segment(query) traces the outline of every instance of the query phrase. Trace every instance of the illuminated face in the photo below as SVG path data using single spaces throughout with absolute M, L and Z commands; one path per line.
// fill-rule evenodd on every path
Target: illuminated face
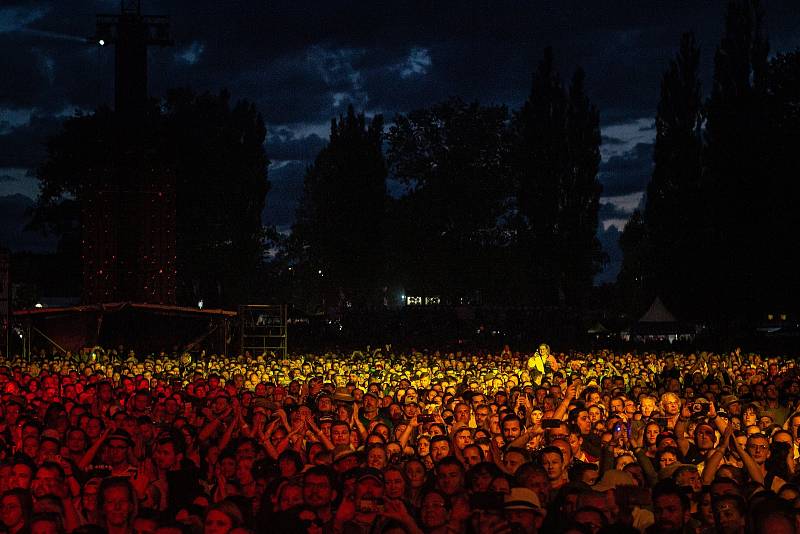
M 663 468 L 673 464 L 677 462 L 677 458 L 675 454 L 670 451 L 666 451 L 661 454 L 659 461 L 660 467 Z
M 587 411 L 590 421 L 592 424 L 596 423 L 600 420 L 601 416 L 601 411 L 599 407 L 595 406 L 590 406 Z
M 459 449 L 462 450 L 468 445 L 473 444 L 473 439 L 471 433 L 468 429 L 462 429 L 457 432 L 454 438 L 454 442 Z
M 751 436 L 747 441 L 746 450 L 757 464 L 763 465 L 769 457 L 770 453 L 769 448 L 769 442 L 764 437 L 758 436 Z
M 576 423 L 579 428 L 582 435 L 588 435 L 591 431 L 592 422 L 589 415 L 589 411 L 583 411 L 583 410 L 578 413 L 578 415 L 576 419 Z
M 669 416 L 674 416 L 678 414 L 680 410 L 680 404 L 679 400 L 676 396 L 672 395 L 666 395 L 662 403 L 665 413 Z
M 515 419 L 511 419 L 513 420 L 504 421 L 502 427 L 502 431 L 503 437 L 506 442 L 510 442 L 519 437 L 521 433 L 521 429 L 520 422 Z
M 654 424 L 649 424 L 646 429 L 645 436 L 647 444 L 651 445 L 655 445 L 658 436 L 661 430 L 659 426 Z
M 547 474 L 548 480 L 552 483 L 561 480 L 563 473 L 563 461 L 561 455 L 554 452 L 548 452 L 543 454 L 541 460 L 543 466 Z
M 450 454 L 450 448 L 449 444 L 447 440 L 439 440 L 431 444 L 431 458 L 436 462 L 437 462 Z

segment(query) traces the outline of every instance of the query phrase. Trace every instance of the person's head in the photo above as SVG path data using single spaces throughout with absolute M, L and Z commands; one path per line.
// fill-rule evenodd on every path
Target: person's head
M 388 463 L 388 459 L 385 447 L 381 444 L 375 444 L 368 446 L 366 456 L 366 465 L 381 470 L 385 468 Z
M 239 527 L 243 524 L 243 516 L 242 512 L 238 506 L 229 500 L 224 500 L 209 507 L 205 514 L 204 523 L 204 534 L 226 534 Z
M 111 477 L 103 480 L 98 490 L 97 503 L 99 524 L 107 529 L 116 528 L 129 528 L 137 511 L 137 500 L 134 489 L 129 479 L 125 477 Z
M 515 532 L 521 532 L 527 534 L 535 534 L 542 525 L 546 513 L 540 502 L 536 493 L 528 488 L 514 487 L 504 498 L 504 514 L 506 519 Z
M 451 454 L 450 440 L 444 435 L 439 436 L 432 436 L 430 443 L 430 455 L 434 462 L 438 462 Z
M 519 437 L 522 431 L 522 426 L 520 418 L 514 414 L 509 414 L 502 418 L 501 429 L 502 435 L 506 442 L 509 443 Z
M 639 400 L 639 406 L 642 413 L 643 417 L 650 417 L 655 410 L 656 406 L 656 399 L 650 396 L 642 395 Z
M 681 405 L 679 397 L 675 393 L 667 392 L 662 395 L 661 400 L 661 404 L 664 414 L 671 417 L 679 414 Z
M 424 493 L 421 500 L 420 515 L 423 529 L 427 531 L 441 527 L 448 523 L 450 516 L 451 504 L 448 496 L 436 489 L 430 489 Z
M 31 484 L 31 490 L 34 497 L 37 498 L 47 494 L 52 494 L 56 492 L 56 487 L 63 486 L 65 482 L 65 476 L 63 468 L 60 464 L 48 461 L 41 464 L 35 473 L 34 478 Z
M 8 488 L 14 488 L 29 489 L 32 481 L 35 470 L 35 467 L 31 461 L 21 456 L 14 460 L 14 462 L 9 473 Z
M 5 492 L 0 499 L 0 520 L 8 531 L 16 530 L 28 524 L 33 510 L 33 506 L 32 497 L 29 491 L 21 488 L 13 488 Z
M 528 452 L 524 449 L 519 447 L 509 447 L 503 455 L 503 463 L 508 473 L 513 475 L 516 471 L 518 467 L 530 460 Z
M 403 469 L 407 477 L 410 488 L 416 490 L 424 486 L 426 481 L 426 472 L 425 467 L 422 462 L 416 459 L 410 459 L 404 464 Z
M 713 449 L 717 440 L 715 430 L 710 424 L 704 423 L 696 424 L 694 431 L 694 438 L 696 447 L 702 452 L 709 451 Z
M 372 468 L 364 468 L 357 476 L 354 492 L 355 500 L 357 509 L 359 509 L 359 503 L 366 501 L 375 501 L 384 497 L 385 491 L 385 487 L 384 478 L 382 472 Z M 362 508 L 363 512 L 374 514 L 375 510 L 371 508 L 367 510 Z
M 303 488 L 301 484 L 297 479 L 294 478 L 284 482 L 279 488 L 277 495 L 277 510 L 283 512 L 291 509 L 302 504 L 304 499 Z
M 608 526 L 608 520 L 603 510 L 595 506 L 585 505 L 578 508 L 573 515 L 575 522 L 587 528 L 592 533 L 596 533 Z
M 565 467 L 563 461 L 563 453 L 560 448 L 553 446 L 548 446 L 540 451 L 540 458 L 541 464 L 547 474 L 548 479 L 552 485 L 557 483 L 563 479 L 564 471 Z
M 82 428 L 72 427 L 66 431 L 66 446 L 69 452 L 77 454 L 83 452 L 87 447 L 88 442 L 86 433 Z
M 453 437 L 453 441 L 455 445 L 458 449 L 463 451 L 465 447 L 473 443 L 472 431 L 467 427 L 462 427 L 454 432 Z
M 749 454 L 758 465 L 762 465 L 766 462 L 770 455 L 769 439 L 763 434 L 758 433 L 748 436 L 745 448 L 747 453 Z
M 729 494 L 716 497 L 712 499 L 712 508 L 716 527 L 719 532 L 731 533 L 744 532 L 746 525 L 747 506 L 744 500 L 741 496 L 733 494 Z
M 393 465 L 384 470 L 385 494 L 389 499 L 403 499 L 407 496 L 409 485 L 405 472 L 398 466 Z
M 478 464 L 484 460 L 484 454 L 483 450 L 479 445 L 475 444 L 470 444 L 463 449 L 462 454 L 464 459 L 465 467 L 468 469 L 473 466 Z
M 155 534 L 155 533 L 159 526 L 159 516 L 157 512 L 149 509 L 142 509 L 133 520 L 132 529 L 132 534 Z
M 696 466 L 692 465 L 682 465 L 677 468 L 673 474 L 673 478 L 677 485 L 680 487 L 690 488 L 690 491 L 695 494 L 700 492 L 702 488 L 702 482 Z
M 461 491 L 464 485 L 464 469 L 461 463 L 454 457 L 444 457 L 436 466 L 436 478 L 437 488 L 446 495 L 453 495 Z
M 652 495 L 653 509 L 655 518 L 654 531 L 659 532 L 678 532 L 684 527 L 690 516 L 690 505 L 689 498 L 686 492 L 671 480 L 665 480 L 657 484 L 653 489 Z
M 125 464 L 128 460 L 128 456 L 132 445 L 132 440 L 127 432 L 123 430 L 117 430 L 109 435 L 105 445 L 106 446 L 108 462 L 114 467 Z
M 331 424 L 330 430 L 331 440 L 334 446 L 349 445 L 350 443 L 350 428 L 348 423 L 343 421 L 336 421 Z
M 64 534 L 65 532 L 62 516 L 61 514 L 54 512 L 43 512 L 32 515 L 30 523 L 30 534 Z
M 185 440 L 176 436 L 168 435 L 158 439 L 153 452 L 153 458 L 159 470 L 166 471 L 170 471 L 179 469 L 183 457 L 185 446 Z
M 678 462 L 679 454 L 679 450 L 675 447 L 666 447 L 656 453 L 657 468 L 662 469 Z
M 313 509 L 321 509 L 330 506 L 336 496 L 335 483 L 335 473 L 329 466 L 314 466 L 305 471 L 303 475 L 303 498 L 305 505 Z

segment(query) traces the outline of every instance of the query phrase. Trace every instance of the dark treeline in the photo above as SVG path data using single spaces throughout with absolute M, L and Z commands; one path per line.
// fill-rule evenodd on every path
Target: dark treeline
M 506 107 L 464 102 L 457 98 L 397 117 L 384 134 L 382 116 L 368 121 L 352 109 L 332 123 L 330 142 L 306 173 L 304 195 L 288 247 L 289 261 L 301 288 L 313 287 L 326 296 L 325 306 L 398 304 L 402 294 L 439 297 L 442 303 L 476 302 L 502 305 L 581 306 L 604 259 L 596 237 L 600 189 L 597 179 L 600 138 L 598 111 L 586 97 L 583 72 L 578 70 L 566 88 L 557 73 L 551 48 L 547 50 L 533 77 L 530 95 L 522 108 L 510 114 Z M 386 194 L 387 175 L 401 184 L 406 192 L 397 199 Z
M 713 84 L 705 98 L 700 82 L 700 54 L 694 35 L 685 34 L 663 77 L 657 113 L 653 173 L 643 211 L 634 213 L 619 242 L 625 258 L 616 287 L 592 288 L 593 279 L 605 260 L 597 239 L 600 153 L 599 112 L 588 98 L 584 73 L 579 68 L 568 80 L 559 76 L 553 50 L 546 49 L 532 76 L 530 95 L 519 110 L 455 98 L 392 118 L 388 125 L 380 115 L 370 119 L 352 108 L 331 122 L 330 141 L 306 171 L 303 196 L 290 237 L 261 227 L 260 216 L 269 187 L 264 123 L 250 102 L 231 103 L 229 96 L 176 91 L 150 110 L 145 150 L 153 167 L 176 177 L 178 303 L 193 304 L 202 297 L 208 306 L 230 306 L 244 302 L 292 302 L 305 310 L 364 309 L 399 304 L 403 295 L 440 298 L 442 302 L 578 310 L 589 307 L 639 313 L 658 295 L 680 318 L 733 319 L 789 306 L 800 290 L 797 271 L 787 258 L 796 247 L 798 186 L 796 156 L 800 148 L 800 52 L 770 56 L 759 0 L 731 0 L 715 58 Z M 79 216 L 82 191 L 101 186 L 124 148 L 114 143 L 114 112 L 105 109 L 67 120 L 62 133 L 51 140 L 47 160 L 38 171 L 42 187 L 34 224 L 61 235 L 61 257 L 79 257 Z M 79 260 L 64 263 L 79 269 Z
M 640 306 L 657 294 L 682 316 L 729 320 L 752 319 L 768 311 L 783 312 L 793 309 L 800 284 L 800 276 L 789 258 L 797 247 L 798 211 L 794 205 L 798 198 L 797 155 L 800 143 L 800 52 L 769 57 L 769 45 L 763 29 L 764 13 L 758 0 L 737 0 L 729 2 L 723 38 L 715 53 L 713 82 L 708 99 L 703 99 L 699 78 L 699 49 L 692 34 L 683 35 L 677 55 L 664 75 L 656 120 L 657 135 L 654 152 L 654 168 L 643 213 L 635 213 L 620 239 L 625 261 L 617 284 L 631 307 Z

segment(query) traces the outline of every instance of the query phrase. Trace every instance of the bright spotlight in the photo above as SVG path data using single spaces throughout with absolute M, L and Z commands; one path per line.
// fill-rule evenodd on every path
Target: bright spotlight
M 36 303 L 35 306 L 35 308 L 43 308 L 43 305 L 40 303 Z
M 104 46 L 105 44 L 105 40 L 103 39 L 99 39 L 98 43 L 100 46 Z

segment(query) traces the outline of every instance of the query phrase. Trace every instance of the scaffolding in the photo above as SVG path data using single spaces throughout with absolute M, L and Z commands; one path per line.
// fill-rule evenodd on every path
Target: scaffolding
M 257 355 L 264 354 L 269 355 L 270 353 L 286 358 L 288 342 L 287 321 L 288 310 L 286 305 L 244 305 L 239 307 L 239 315 L 241 327 L 241 353 L 248 351 L 252 354 Z

